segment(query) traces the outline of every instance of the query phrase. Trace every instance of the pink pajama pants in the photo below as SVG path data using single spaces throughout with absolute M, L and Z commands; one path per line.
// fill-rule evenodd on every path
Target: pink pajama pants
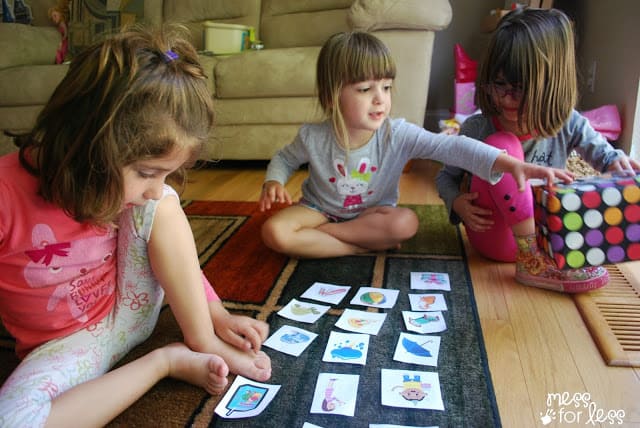
M 500 261 L 511 262 L 516 261 L 517 247 L 510 227 L 533 216 L 533 197 L 531 189 L 527 188 L 523 193 L 519 191 L 516 182 L 510 173 L 505 173 L 503 177 L 497 184 L 493 185 L 484 180 L 474 176 L 471 181 L 470 192 L 477 192 L 479 196 L 473 204 L 493 211 L 490 217 L 495 223 L 490 230 L 483 232 L 476 232 L 468 228 L 466 230 L 470 243 L 479 253 L 488 258 Z M 489 136 L 485 142 L 490 145 L 506 151 L 510 155 L 520 160 L 524 160 L 524 155 L 520 141 L 515 135 L 505 132 L 498 132 Z

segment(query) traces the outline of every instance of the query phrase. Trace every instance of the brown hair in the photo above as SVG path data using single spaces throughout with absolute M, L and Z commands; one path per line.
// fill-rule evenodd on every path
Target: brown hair
M 183 36 L 183 27 L 171 26 L 155 31 L 142 27 L 129 28 L 83 51 L 73 59 L 68 72 L 38 117 L 35 127 L 20 148 L 21 163 L 39 178 L 39 191 L 44 199 L 57 205 L 78 221 L 88 221 L 101 225 L 112 222 L 120 212 L 124 195 L 123 168 L 137 161 L 165 156 L 177 149 L 188 149 L 196 159 L 213 126 L 213 101 L 195 49 Z
M 369 80 L 386 79 L 394 79 L 396 74 L 396 67 L 390 52 L 386 46 L 376 37 L 368 33 L 355 31 L 338 33 L 330 37 L 324 44 L 320 52 L 317 62 L 316 72 L 318 99 L 323 112 L 331 119 L 334 130 L 340 143 L 348 150 L 348 135 L 339 103 L 340 93 L 345 85 Z
M 555 9 L 540 9 L 525 8 L 514 10 L 503 17 L 490 40 L 487 54 L 480 67 L 477 83 L 477 103 L 485 115 L 495 116 L 500 114 L 493 102 L 491 91 L 487 90 L 489 84 L 501 78 L 514 86 L 522 86 L 523 94 L 519 107 L 520 127 L 543 137 L 549 137 L 557 134 L 569 117 L 577 102 L 577 81 L 575 59 L 575 43 L 572 23 L 562 11 Z

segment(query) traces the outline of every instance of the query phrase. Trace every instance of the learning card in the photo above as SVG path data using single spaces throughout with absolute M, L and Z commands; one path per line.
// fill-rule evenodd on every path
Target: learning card
M 280 385 L 273 385 L 261 383 L 237 375 L 233 383 L 215 409 L 215 413 L 224 418 L 234 419 L 241 418 L 246 418 L 258 415 L 262 413 L 275 396 L 280 389 Z
M 377 335 L 388 314 L 349 309 L 345 309 L 335 325 L 341 329 L 358 333 L 363 333 L 373 335 Z
M 439 428 L 439 426 L 422 427 L 412 426 L 399 425 L 391 424 L 369 424 L 369 428 Z M 304 425 L 303 428 L 305 428 Z
M 427 272 L 411 272 L 410 280 L 411 282 L 411 289 L 434 290 L 450 291 L 450 285 L 449 276 L 447 273 Z
M 356 305 L 360 305 L 381 308 L 392 308 L 395 304 L 400 290 L 387 289 L 368 287 L 361 287 L 353 298 L 350 303 Z
M 298 357 L 311 343 L 318 335 L 310 331 L 287 325 L 281 327 L 264 342 L 263 345 L 287 354 Z
M 307 323 L 313 323 L 318 320 L 321 316 L 329 310 L 330 306 L 323 305 L 312 303 L 302 302 L 295 299 L 292 299 L 289 303 L 278 312 L 280 316 L 294 320 Z
M 408 294 L 412 311 L 440 311 L 447 310 L 446 300 L 442 294 Z
M 441 338 L 439 336 L 417 335 L 406 333 L 401 333 L 397 344 L 393 359 L 397 361 L 432 366 L 437 366 L 438 356 Z
M 355 375 L 331 373 L 319 373 L 311 408 L 310 413 L 335 414 L 350 416 L 354 416 L 359 379 L 359 375 Z
M 415 409 L 421 409 L 444 410 L 444 404 L 442 400 L 438 374 L 433 372 L 381 369 L 381 400 L 382 404 L 387 406 L 408 408 Z
M 330 334 L 323 358 L 323 361 L 328 362 L 359 364 L 363 365 L 366 364 L 366 360 L 370 336 L 366 334 L 348 333 L 344 333 L 332 331 Z
M 438 311 L 432 312 L 419 312 L 403 311 L 402 314 L 407 330 L 419 333 L 428 333 L 441 332 L 446 330 L 446 324 L 442 312 Z
M 300 297 L 324 302 L 332 304 L 338 304 L 347 294 L 351 287 L 347 286 L 336 285 L 318 282 L 316 282 L 310 286 Z

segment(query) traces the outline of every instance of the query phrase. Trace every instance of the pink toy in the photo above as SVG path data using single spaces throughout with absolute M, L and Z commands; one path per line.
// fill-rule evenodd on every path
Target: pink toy
M 475 82 L 477 75 L 477 61 L 472 60 L 465 52 L 460 44 L 455 44 L 454 49 L 455 66 L 454 99 L 454 114 L 470 115 L 477 110 L 475 103 Z
M 617 107 L 614 105 L 605 105 L 592 110 L 582 112 L 582 115 L 588 119 L 592 127 L 603 135 L 608 141 L 614 141 L 618 139 L 621 131 L 621 119 Z

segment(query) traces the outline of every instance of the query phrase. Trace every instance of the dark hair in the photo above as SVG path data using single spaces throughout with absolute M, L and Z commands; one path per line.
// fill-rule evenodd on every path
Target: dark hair
M 521 86 L 523 93 L 519 107 L 520 127 L 544 137 L 556 135 L 569 117 L 577 102 L 577 81 L 575 59 L 575 44 L 572 22 L 562 11 L 555 9 L 544 9 L 522 8 L 510 12 L 502 18 L 490 40 L 487 54 L 480 67 L 477 84 L 477 102 L 483 113 L 493 117 L 499 113 L 487 88 L 494 81 L 502 79 L 511 84 Z
M 138 26 L 127 29 L 81 52 L 72 60 L 69 70 L 38 117 L 35 127 L 20 147 L 20 160 L 28 170 L 39 178 L 39 191 L 44 199 L 59 206 L 74 219 L 102 225 L 112 222 L 121 210 L 124 195 L 123 168 L 139 160 L 161 157 L 177 149 L 189 149 L 195 161 L 213 126 L 213 100 L 195 50 L 183 35 L 185 31 L 182 27 L 169 26 L 156 30 Z
M 343 116 L 340 110 L 339 97 L 342 88 L 346 85 L 368 80 L 383 79 L 394 79 L 396 74 L 396 67 L 389 49 L 376 37 L 368 33 L 355 31 L 334 34 L 322 46 L 317 62 L 316 73 L 318 98 L 321 107 L 325 114 L 331 118 L 334 130 L 341 143 L 348 149 L 347 134 Z

